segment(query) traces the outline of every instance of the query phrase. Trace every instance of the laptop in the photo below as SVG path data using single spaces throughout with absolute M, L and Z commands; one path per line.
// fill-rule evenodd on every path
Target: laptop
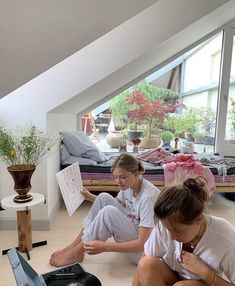
M 87 272 L 83 269 L 79 263 L 72 264 L 65 267 L 60 268 L 53 271 L 42 274 L 38 274 L 32 267 L 23 257 L 16 248 L 11 248 L 7 253 L 8 257 L 16 282 L 16 286 L 102 286 L 100 280 L 95 276 Z

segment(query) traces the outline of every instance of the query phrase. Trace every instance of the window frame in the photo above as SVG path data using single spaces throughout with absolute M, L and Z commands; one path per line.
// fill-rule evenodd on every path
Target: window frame
M 229 95 L 230 79 L 231 66 L 233 46 L 233 39 L 235 36 L 235 22 L 230 23 L 226 25 L 223 29 L 223 41 L 222 45 L 221 66 L 220 72 L 219 87 L 217 117 L 217 121 L 215 137 L 215 150 L 225 156 L 234 156 L 235 150 L 235 144 L 227 143 L 225 140 L 227 113 Z

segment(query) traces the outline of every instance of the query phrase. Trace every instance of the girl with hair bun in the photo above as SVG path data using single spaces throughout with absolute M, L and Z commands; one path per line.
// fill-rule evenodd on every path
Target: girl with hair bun
M 90 193 L 85 187 L 82 193 L 88 201 L 93 202 L 92 206 L 83 222 L 83 228 L 76 239 L 68 246 L 63 249 L 56 252 L 51 255 L 50 262 L 51 266 L 59 267 L 74 263 L 83 261 L 85 252 L 92 255 L 104 252 L 126 252 L 131 259 L 135 264 L 143 254 L 144 244 L 148 238 L 155 224 L 154 219 L 154 204 L 160 192 L 160 190 L 147 180 L 143 178 L 144 168 L 140 161 L 134 157 L 126 153 L 122 153 L 115 161 L 112 166 L 111 170 L 114 176 L 116 182 L 121 189 L 116 198 L 106 193 L 102 193 L 97 196 Z M 109 237 L 114 237 L 114 242 L 107 241 Z
M 157 219 L 157 223 L 145 245 L 145 256 L 139 261 L 137 270 L 134 277 L 132 286 L 222 286 L 235 285 L 235 229 L 229 222 L 222 218 L 209 215 L 204 212 L 205 207 L 208 197 L 204 181 L 200 177 L 187 179 L 184 183 L 165 187 L 160 194 L 154 207 L 155 215 Z

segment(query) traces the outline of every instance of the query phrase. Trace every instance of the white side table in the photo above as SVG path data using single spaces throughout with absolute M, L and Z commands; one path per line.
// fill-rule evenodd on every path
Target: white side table
M 6 210 L 15 210 L 17 213 L 18 238 L 18 246 L 17 248 L 19 251 L 27 254 L 28 260 L 30 259 L 29 251 L 31 251 L 33 247 L 35 247 L 48 244 L 47 243 L 47 241 L 43 241 L 35 243 L 32 243 L 32 231 L 31 208 L 34 208 L 32 207 L 45 203 L 45 199 L 44 195 L 37 193 L 33 193 L 31 192 L 32 197 L 33 197 L 32 201 L 24 203 L 16 203 L 12 200 L 15 196 L 15 194 L 7 197 L 1 200 L 1 207 Z M 9 249 L 7 249 L 2 251 L 2 255 L 6 254 Z

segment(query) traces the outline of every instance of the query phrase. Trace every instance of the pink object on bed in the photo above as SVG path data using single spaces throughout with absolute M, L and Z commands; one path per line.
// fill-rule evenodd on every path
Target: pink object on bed
M 176 183 L 180 183 L 186 180 L 187 178 L 192 177 L 203 176 L 206 180 L 206 185 L 208 190 L 209 196 L 211 196 L 215 189 L 215 180 L 214 176 L 210 170 L 207 166 L 203 166 L 200 161 L 196 158 L 193 157 L 193 155 L 187 154 L 176 154 L 173 161 L 166 164 L 163 164 L 164 175 L 165 185 L 173 184 Z

